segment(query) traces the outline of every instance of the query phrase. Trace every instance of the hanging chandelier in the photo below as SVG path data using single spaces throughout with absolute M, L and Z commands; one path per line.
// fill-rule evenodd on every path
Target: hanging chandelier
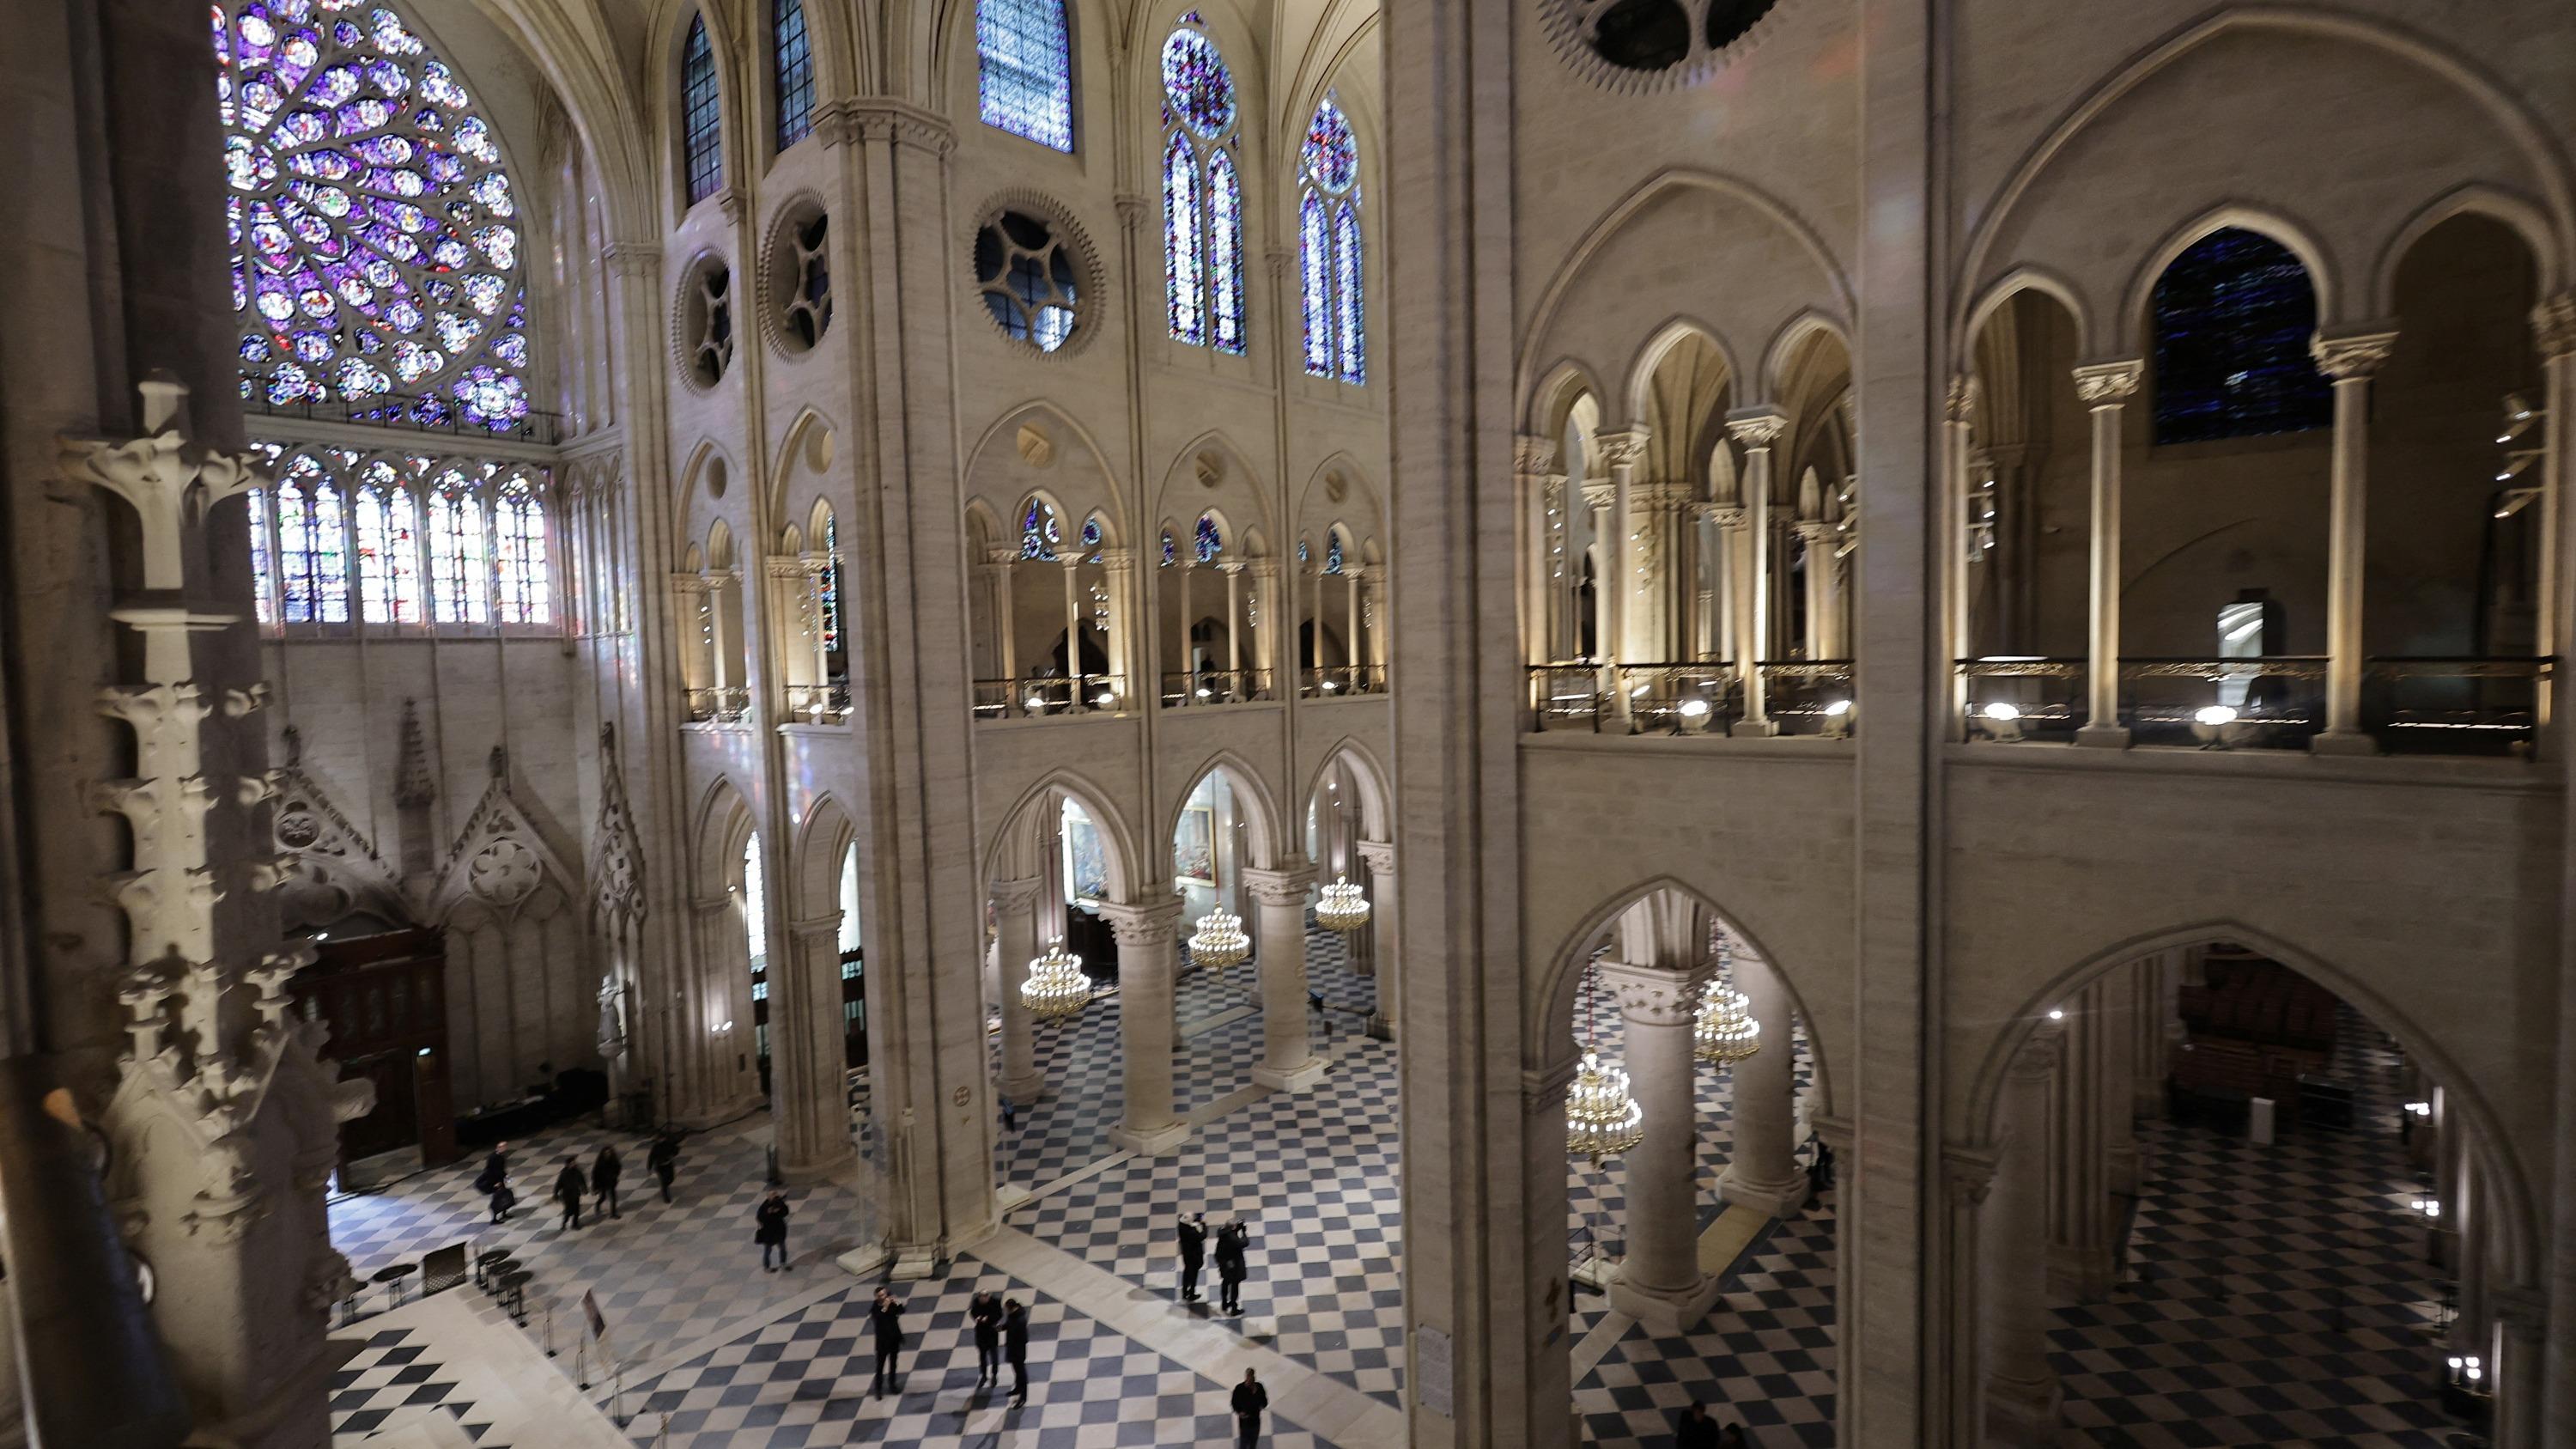
M 1219 906 L 1201 918 L 1187 944 L 1191 961 L 1202 968 L 1216 970 L 1245 961 L 1250 953 L 1250 940 L 1241 928 L 1240 918 Z
M 1337 876 L 1335 882 L 1322 888 L 1315 912 L 1317 924 L 1329 930 L 1345 933 L 1354 932 L 1366 926 L 1370 919 L 1371 907 L 1359 886 L 1348 882 L 1346 877 Z
M 1568 1155 L 1589 1158 L 1597 1167 L 1605 1157 L 1614 1156 L 1635 1147 L 1642 1139 L 1642 1108 L 1630 1095 L 1628 1074 L 1620 1068 L 1602 1063 L 1595 1051 L 1587 1050 L 1566 1103 Z
M 1694 1022 L 1694 1053 L 1701 1060 L 1723 1067 L 1748 1059 L 1760 1050 L 1761 1024 L 1750 1015 L 1748 996 L 1733 985 L 1730 973 L 1721 973 L 1706 989 Z
M 1044 955 L 1030 961 L 1028 975 L 1020 990 L 1023 1004 L 1031 1014 L 1043 1020 L 1056 1021 L 1075 1017 L 1088 1005 L 1093 991 L 1089 980 L 1083 972 L 1081 958 L 1065 949 L 1062 937 L 1054 941 Z

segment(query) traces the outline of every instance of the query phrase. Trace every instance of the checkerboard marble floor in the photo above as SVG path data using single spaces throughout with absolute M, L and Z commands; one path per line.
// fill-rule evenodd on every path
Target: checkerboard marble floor
M 481 1449 L 509 1449 L 494 1437 L 491 1417 L 464 1389 L 461 1375 L 450 1369 L 423 1335 L 410 1328 L 395 1327 L 369 1331 L 362 1329 L 344 1336 L 359 1339 L 359 1351 L 330 1378 L 330 1416 L 334 1439 L 363 1440 L 407 1409 L 427 1406 L 454 1417 L 467 1439 Z
M 2065 1419 L 2098 1449 L 2174 1449 L 2178 1446 L 2329 1444 L 2345 1449 L 2430 1449 L 2457 1431 L 2436 1402 L 2442 1351 L 2427 1332 L 2443 1286 L 2425 1258 L 2424 1229 L 2408 1208 L 2415 1182 L 2397 1133 L 2397 1057 L 2373 1028 L 2347 1009 L 2331 1074 L 2355 1083 L 2359 1101 L 2351 1133 L 2298 1129 L 2268 1149 L 2205 1127 L 2142 1123 L 2140 1149 L 2147 1163 L 2130 1239 L 2131 1280 L 2103 1302 L 2059 1309 L 2050 1341 L 2065 1393 Z

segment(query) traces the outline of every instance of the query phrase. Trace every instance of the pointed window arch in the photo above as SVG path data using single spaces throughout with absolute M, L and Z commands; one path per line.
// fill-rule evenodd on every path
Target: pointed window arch
M 1055 562 L 1057 545 L 1061 542 L 1060 527 L 1054 507 L 1043 498 L 1032 496 L 1024 510 L 1021 557 L 1026 560 Z
M 356 495 L 356 538 L 362 621 L 371 624 L 417 624 L 422 622 L 417 504 L 397 467 L 381 458 L 364 466 Z
M 219 115 L 225 134 L 226 210 L 242 395 L 258 407 L 325 405 L 348 419 L 513 430 L 528 417 L 525 289 L 516 196 L 497 138 L 454 69 L 403 21 L 394 0 L 359 8 L 349 0 L 222 0 L 211 7 Z
M 1366 379 L 1362 282 L 1363 258 L 1359 222 L 1358 155 L 1350 126 L 1334 95 L 1328 94 L 1316 107 L 1301 152 L 1299 223 L 1301 293 L 1305 368 L 1309 374 L 1361 385 Z
M 721 139 L 721 100 L 716 65 L 703 14 L 693 15 L 681 53 L 681 112 L 686 195 L 692 205 L 713 195 L 723 184 L 723 163 Z
M 1173 339 L 1240 355 L 1247 344 L 1243 299 L 1243 227 L 1241 187 L 1232 152 L 1241 142 L 1237 96 L 1231 75 L 1215 43 L 1197 24 L 1195 13 L 1169 34 L 1161 55 L 1166 136 L 1163 173 L 1168 313 Z
M 810 133 L 815 85 L 814 64 L 802 0 L 772 0 L 772 49 L 777 150 L 783 151 Z
M 983 123 L 1064 153 L 1073 151 L 1071 54 L 1064 0 L 979 0 L 976 9 L 979 109 Z
M 2254 436 L 2326 427 L 2332 418 L 2331 390 L 2308 351 L 2317 323 L 2316 295 L 2307 271 L 2289 249 L 2266 235 L 2240 228 L 2222 228 L 2197 241 L 2165 268 L 2150 301 L 2155 332 L 2155 442 L 2162 444 Z
M 524 473 L 505 482 L 495 498 L 493 517 L 497 558 L 498 616 L 502 623 L 543 624 L 550 621 L 550 575 L 545 523 L 535 484 Z
M 428 499 L 432 619 L 439 624 L 483 624 L 490 619 L 490 594 L 483 509 L 470 479 L 462 469 L 451 468 L 441 475 Z
M 1203 514 L 1197 523 L 1195 531 L 1195 556 L 1201 564 L 1214 562 L 1224 550 L 1225 542 L 1223 532 L 1214 514 Z

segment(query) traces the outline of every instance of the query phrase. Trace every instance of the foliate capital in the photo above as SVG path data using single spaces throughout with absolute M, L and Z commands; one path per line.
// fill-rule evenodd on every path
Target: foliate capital
M 2078 365 L 2072 374 L 2080 399 L 2090 406 L 2115 405 L 2134 394 L 2140 385 L 2144 367 L 2143 359 L 2125 359 Z
M 1243 874 L 1243 881 L 1257 902 L 1265 906 L 1282 907 L 1302 905 L 1316 882 L 1316 873 L 1311 866 L 1277 870 L 1247 869 Z
M 2311 337 L 2310 352 L 2320 370 L 2335 381 L 2368 379 L 2392 354 L 2398 335 L 2393 329 L 2330 333 L 2320 330 Z
M 1766 405 L 1758 405 L 1731 411 L 1725 422 L 1731 437 L 1748 448 L 1767 449 L 1774 445 L 1786 429 L 1789 420 L 1785 411 Z
M 1979 398 L 1980 386 L 1978 379 L 1972 374 L 1953 375 L 1948 387 L 1945 410 L 1947 422 L 1965 424 L 1973 422 Z
M 2533 309 L 2532 321 L 2537 349 L 2543 358 L 2552 360 L 2576 355 L 2576 290 L 2568 290 L 2542 299 Z
M 1614 468 L 1634 466 L 1640 460 L 1651 435 L 1647 429 L 1637 428 L 1624 431 L 1599 434 L 1595 441 L 1601 450 L 1606 467 Z

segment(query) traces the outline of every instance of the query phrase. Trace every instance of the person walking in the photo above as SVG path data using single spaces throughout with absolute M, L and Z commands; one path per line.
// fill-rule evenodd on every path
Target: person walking
M 1717 1449 L 1720 1443 L 1719 1426 L 1709 1415 L 1705 1404 L 1693 1400 L 1682 1412 L 1676 1425 L 1673 1441 L 1674 1449 Z
M 672 1189 L 676 1174 L 678 1142 L 677 1136 L 667 1131 L 655 1138 L 648 1152 L 647 1165 L 658 1180 L 662 1202 L 668 1205 L 673 1201 Z
M 623 1165 L 612 1143 L 603 1146 L 595 1158 L 591 1175 L 591 1185 L 596 1198 L 593 1211 L 595 1218 L 603 1211 L 612 1218 L 622 1217 L 618 1200 L 618 1187 Z
M 1178 1228 L 1181 1266 L 1180 1297 L 1183 1302 L 1199 1301 L 1198 1284 L 1205 1256 L 1207 1232 L 1203 1214 L 1194 1214 L 1180 1221 Z
M 1014 1374 L 1012 1401 L 1015 1406 L 1024 1406 L 1027 1398 L 1027 1352 L 1029 1327 L 1026 1307 L 1017 1299 L 1005 1300 L 1002 1327 L 1005 1354 Z
M 998 1385 L 1000 1366 L 1000 1343 L 1003 1313 L 998 1295 L 990 1292 L 978 1292 L 970 1301 L 970 1318 L 978 1365 L 978 1386 Z
M 874 1335 L 875 1369 L 872 1390 L 876 1397 L 883 1398 L 888 1380 L 892 1379 L 900 1392 L 899 1354 L 904 1344 L 899 1318 L 906 1305 L 894 1298 L 889 1289 L 879 1287 L 868 1314 Z
M 1219 1228 L 1213 1252 L 1214 1262 L 1220 1285 L 1220 1311 L 1229 1314 L 1240 1313 L 1240 1286 L 1247 1272 L 1246 1231 L 1239 1222 L 1230 1222 Z
M 1259 1383 L 1255 1370 L 1248 1368 L 1243 1378 L 1233 1391 L 1230 1403 L 1236 1419 L 1238 1449 L 1255 1449 L 1260 1439 L 1262 1416 L 1268 1405 L 1267 1389 Z
M 755 1210 L 755 1241 L 762 1247 L 762 1264 L 765 1272 L 772 1270 L 772 1257 L 774 1252 L 777 1269 L 785 1269 L 788 1263 L 787 1225 L 790 1209 L 781 1192 L 772 1190 Z
M 508 1185 L 508 1143 L 496 1144 L 474 1186 L 489 1197 L 492 1224 L 505 1222 L 516 1195 Z
M 562 1228 L 567 1231 L 581 1228 L 581 1210 L 589 1186 L 575 1155 L 566 1154 L 554 1188 L 554 1194 L 563 1211 Z

